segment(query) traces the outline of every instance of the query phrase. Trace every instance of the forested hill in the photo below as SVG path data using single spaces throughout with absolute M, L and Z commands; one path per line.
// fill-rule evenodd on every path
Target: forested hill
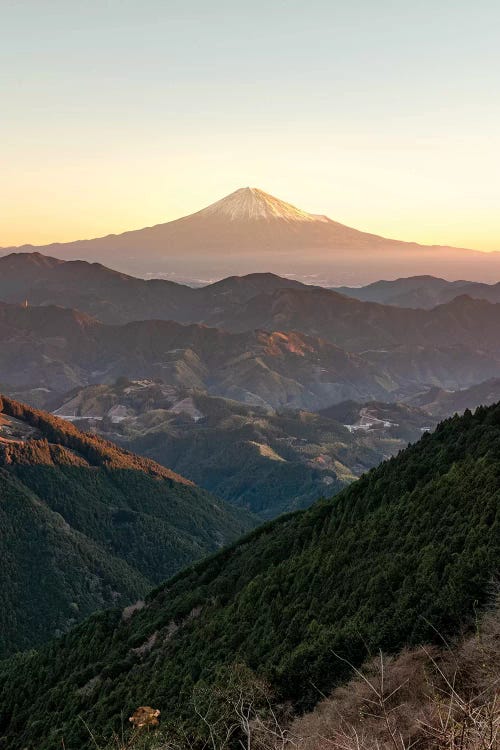
M 346 667 L 336 654 L 358 664 L 374 649 L 391 650 L 455 632 L 484 603 L 500 563 L 500 404 L 450 419 L 408 449 L 370 472 L 334 498 L 260 528 L 235 545 L 183 572 L 150 594 L 144 607 L 130 615 L 117 609 L 95 615 L 67 635 L 38 651 L 6 661 L 0 668 L 0 734 L 5 734 L 4 748 L 59 749 L 63 738 L 67 750 L 78 750 L 91 744 L 82 716 L 98 738 L 120 728 L 120 718 L 144 703 L 159 708 L 169 722 L 187 708 L 195 683 L 214 681 L 218 666 L 238 662 L 267 677 L 281 697 L 305 709 L 346 676 Z
M 111 606 L 125 606 L 143 596 L 150 588 L 186 565 L 227 544 L 256 524 L 244 511 L 232 508 L 178 475 L 148 459 L 139 457 L 93 435 L 82 433 L 69 423 L 2 396 L 0 400 L 0 557 L 2 564 L 0 583 L 0 657 L 36 645 L 63 632 L 98 609 Z
M 193 483 L 176 473 L 154 461 L 141 457 L 95 435 L 83 432 L 67 421 L 4 396 L 0 396 L 0 414 L 12 418 L 1 443 L 2 449 L 0 460 L 3 464 L 18 463 L 68 463 L 107 468 L 139 470 L 153 477 L 172 480 L 178 483 L 189 485 Z M 21 430 L 19 437 L 24 437 L 22 424 L 30 440 L 16 440 L 15 429 Z

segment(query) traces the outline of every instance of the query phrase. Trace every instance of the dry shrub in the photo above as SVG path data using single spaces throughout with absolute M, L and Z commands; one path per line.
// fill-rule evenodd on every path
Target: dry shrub
M 302 738 L 304 750 L 319 750 L 335 748 L 391 748 L 395 750 L 393 734 L 399 735 L 396 743 L 398 750 L 414 743 L 421 731 L 418 715 L 431 696 L 428 674 L 429 657 L 422 651 L 404 651 L 396 657 L 378 657 L 370 661 L 358 675 L 346 685 L 335 690 L 330 697 L 322 701 L 313 712 L 302 717 L 293 723 L 293 733 Z
M 484 617 L 476 633 L 450 648 L 423 648 L 402 652 L 396 657 L 379 657 L 373 660 L 346 685 L 335 690 L 330 697 L 322 701 L 313 712 L 293 721 L 290 734 L 300 738 L 303 750 L 406 750 L 413 748 L 420 750 L 497 750 L 500 746 L 500 607 L 496 608 Z

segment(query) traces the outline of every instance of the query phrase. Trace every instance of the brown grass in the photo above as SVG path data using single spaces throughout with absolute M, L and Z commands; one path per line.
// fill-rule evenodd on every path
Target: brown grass
M 394 657 L 380 656 L 374 659 L 346 685 L 336 690 L 311 713 L 295 720 L 291 727 L 291 734 L 299 738 L 302 750 L 406 750 L 413 748 L 420 750 L 495 750 L 500 747 L 500 607 L 484 617 L 476 633 L 463 640 L 452 649 L 445 645 L 440 649 L 434 647 L 405 651 Z

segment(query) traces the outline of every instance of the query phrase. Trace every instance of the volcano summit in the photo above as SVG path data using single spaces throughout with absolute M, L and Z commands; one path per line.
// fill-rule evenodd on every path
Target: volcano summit
M 174 278 L 213 279 L 229 275 L 265 271 L 283 274 L 293 273 L 298 278 L 326 285 L 367 283 L 380 278 L 393 278 L 424 273 L 442 276 L 449 279 L 466 278 L 470 280 L 491 281 L 492 277 L 500 277 L 500 253 L 487 253 L 443 246 L 427 246 L 385 238 L 348 227 L 325 216 L 306 212 L 257 188 L 246 187 L 239 189 L 198 212 L 176 220 L 146 228 L 89 240 L 47 245 L 35 248 L 56 258 L 98 261 L 122 271 L 147 276 L 161 275 Z M 31 244 L 18 249 L 27 251 L 35 249 Z M 6 253 L 16 249 L 12 247 L 2 250 Z

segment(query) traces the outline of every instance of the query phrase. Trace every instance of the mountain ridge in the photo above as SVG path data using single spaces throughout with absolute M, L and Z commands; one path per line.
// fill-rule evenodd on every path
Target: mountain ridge
M 134 321 L 123 325 L 106 325 L 86 315 L 53 306 L 0 305 L 0 380 L 7 392 L 25 399 L 31 391 L 63 394 L 75 387 L 101 382 L 110 384 L 120 377 L 158 379 L 176 386 L 206 390 L 211 394 L 258 405 L 316 410 L 344 400 L 401 400 L 416 395 L 423 387 L 437 386 L 455 390 L 498 376 L 500 349 L 497 335 L 500 305 L 465 297 L 429 311 L 397 308 L 350 299 L 330 291 L 286 288 L 254 297 L 240 306 L 242 317 L 233 310 L 215 327 L 197 323 L 183 324 L 169 320 Z
M 183 325 L 172 321 L 136 321 L 120 326 L 108 326 L 86 317 L 87 326 L 75 325 L 70 311 L 54 307 L 30 308 L 8 305 L 0 308 L 0 378 L 3 383 L 15 383 L 17 389 L 39 387 L 63 393 L 78 385 L 100 382 L 112 382 L 121 376 L 132 378 L 159 378 L 171 384 L 210 390 L 214 394 L 262 405 L 320 404 L 326 399 L 365 393 L 382 396 L 385 389 L 381 382 L 381 367 L 376 371 L 359 357 L 324 341 L 298 333 L 256 331 L 232 333 L 198 324 Z M 388 388 L 391 381 L 387 375 Z
M 308 285 L 270 273 L 255 273 L 242 276 L 231 276 L 203 287 L 195 289 L 166 280 L 144 280 L 125 275 L 102 266 L 81 261 L 63 262 L 57 259 L 48 259 L 49 268 L 55 269 L 55 274 L 39 279 L 38 264 L 47 260 L 42 256 L 13 255 L 0 259 L 0 299 L 13 288 L 18 290 L 11 295 L 13 302 L 22 302 L 31 293 L 33 304 L 54 305 L 77 308 L 80 301 L 84 312 L 107 323 L 123 323 L 149 319 L 173 320 L 182 323 L 199 323 L 214 327 L 221 327 L 233 332 L 249 331 L 258 328 L 268 330 L 297 330 L 308 335 L 321 336 L 341 346 L 345 343 L 329 335 L 323 324 L 324 313 L 327 309 L 364 318 L 368 327 L 373 317 L 397 320 L 403 316 L 409 321 L 437 316 L 440 312 L 471 308 L 469 300 L 474 298 L 476 310 L 487 302 L 493 305 L 500 301 L 499 285 L 480 285 L 467 282 L 450 283 L 433 277 L 417 277 L 390 282 L 382 281 L 373 286 L 392 286 L 401 282 L 412 289 L 423 278 L 455 290 L 451 298 L 437 304 L 429 310 L 409 307 L 396 312 L 393 305 L 378 300 L 372 301 L 318 286 Z M 475 287 L 486 288 L 492 299 L 469 294 Z M 313 320 L 307 323 L 299 318 L 304 315 L 318 317 L 320 326 L 315 329 Z M 88 287 L 87 298 L 80 292 L 84 280 Z M 18 266 L 24 267 L 24 282 L 22 272 L 17 270 Z M 319 314 L 318 305 L 323 306 Z
M 445 304 L 457 296 L 465 294 L 477 299 L 484 299 L 491 302 L 500 302 L 500 282 L 488 284 L 463 280 L 449 281 L 431 276 L 415 276 L 408 278 L 400 278 L 392 281 L 381 280 L 363 287 L 354 288 L 350 287 L 339 287 L 333 290 L 363 301 L 369 301 L 401 307 L 422 308 L 431 308 L 441 304 Z

